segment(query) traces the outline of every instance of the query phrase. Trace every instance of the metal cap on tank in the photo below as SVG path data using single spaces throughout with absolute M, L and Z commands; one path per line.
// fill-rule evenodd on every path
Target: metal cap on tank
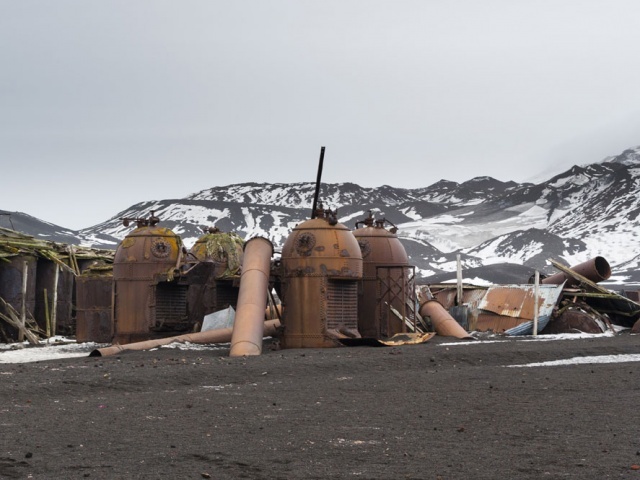
M 375 276 L 375 271 L 367 272 L 366 264 L 385 265 L 409 265 L 409 260 L 406 251 L 396 234 L 398 228 L 385 218 L 378 220 L 374 219 L 371 211 L 369 211 L 369 215 L 366 219 L 356 222 L 356 229 L 352 233 L 357 239 L 362 252 L 363 260 L 365 267 L 365 278 L 371 272 Z M 385 223 L 391 225 L 390 229 L 385 228 Z M 359 228 L 360 225 L 364 225 L 364 227 Z
M 181 238 L 168 228 L 148 225 L 136 228 L 126 236 L 117 248 L 114 259 L 114 279 L 125 277 L 131 279 L 130 273 L 134 273 L 133 278 L 147 278 L 170 267 L 176 267 L 183 248 Z M 123 272 L 121 266 L 130 265 L 127 272 Z
M 236 274 L 240 268 L 242 263 L 244 240 L 238 235 L 234 233 L 227 233 L 223 232 L 216 227 L 203 227 L 205 233 L 196 241 L 189 251 L 193 258 L 200 262 L 212 262 L 216 264 L 216 277 L 226 275 Z

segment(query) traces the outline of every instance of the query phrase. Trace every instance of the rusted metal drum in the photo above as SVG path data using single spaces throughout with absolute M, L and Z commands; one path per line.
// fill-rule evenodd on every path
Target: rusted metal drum
M 148 339 L 165 331 L 174 333 L 182 322 L 186 322 L 187 315 L 186 298 L 186 286 L 175 285 L 172 281 L 182 258 L 182 242 L 179 236 L 169 229 L 155 225 L 137 227 L 121 242 L 116 251 L 113 268 L 113 276 L 115 284 L 114 320 L 115 342 L 126 343 Z
M 320 210 L 315 218 L 304 222 L 295 228 L 285 242 L 282 252 L 282 266 L 283 270 L 282 287 L 283 318 L 284 332 L 280 342 L 284 348 L 321 347 L 333 347 L 339 344 L 338 339 L 345 337 L 359 337 L 357 329 L 357 295 L 358 283 L 362 277 L 362 256 L 357 240 L 347 227 L 337 222 L 334 212 Z
M 36 297 L 36 285 L 37 257 L 29 255 L 17 255 L 0 263 L 0 296 L 10 305 L 14 308 L 18 315 L 21 315 L 23 295 L 22 292 L 25 268 L 26 262 L 26 287 L 25 304 L 27 317 L 33 317 L 35 311 Z M 3 321 L 1 327 L 4 331 L 4 335 L 0 335 L 0 341 L 4 336 L 6 340 L 18 340 L 18 331 Z M 0 305 L 0 311 L 6 314 L 4 307 Z
M 389 230 L 384 227 L 385 220 L 374 221 L 371 214 L 365 220 L 357 222 L 353 233 L 359 244 L 363 259 L 363 274 L 362 287 L 358 295 L 358 330 L 363 337 L 372 338 L 383 338 L 407 331 L 407 326 L 390 307 L 410 322 L 415 324 L 415 315 L 412 307 L 415 303 L 415 289 L 413 283 L 413 270 L 410 266 L 406 251 L 395 233 L 395 226 Z M 357 228 L 362 223 L 364 228 Z
M 78 343 L 87 342 L 107 343 L 112 341 L 114 331 L 112 315 L 113 305 L 113 271 L 108 265 L 101 268 L 89 268 L 80 276 L 76 277 L 76 338 Z

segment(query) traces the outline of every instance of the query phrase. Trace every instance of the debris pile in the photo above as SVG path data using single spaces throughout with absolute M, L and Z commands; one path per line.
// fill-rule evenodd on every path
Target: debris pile
M 439 284 L 418 286 L 420 297 L 431 297 L 439 302 L 463 328 L 469 331 L 489 331 L 511 335 L 517 335 L 583 332 L 588 333 L 603 333 L 607 331 L 616 331 L 621 328 L 632 328 L 632 333 L 640 333 L 640 303 L 618 293 L 606 289 L 595 283 L 609 277 L 611 273 L 609 266 L 604 258 L 599 257 L 571 269 L 554 260 L 549 261 L 560 273 L 543 279 L 540 285 L 505 285 L 485 287 L 466 285 Z M 537 326 L 534 334 L 534 322 Z
M 37 342 L 37 338 L 53 336 L 57 333 L 66 334 L 74 331 L 73 318 L 75 283 L 75 278 L 88 268 L 112 263 L 114 252 L 110 250 L 102 250 L 64 244 L 36 239 L 34 237 L 4 228 L 0 228 L 0 317 L 0 341 L 27 340 L 32 343 Z

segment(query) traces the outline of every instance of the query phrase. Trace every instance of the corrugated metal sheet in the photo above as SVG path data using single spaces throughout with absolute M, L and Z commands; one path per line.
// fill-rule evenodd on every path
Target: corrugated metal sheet
M 533 333 L 534 294 L 535 285 L 523 285 L 518 287 L 523 291 L 521 307 L 516 306 L 517 293 L 509 297 L 509 301 L 514 303 L 505 304 L 506 312 L 512 307 L 514 312 L 518 312 L 517 316 L 527 320 L 518 325 L 505 331 L 506 335 L 529 335 Z M 539 285 L 538 315 L 538 325 L 537 332 L 542 331 L 547 324 L 562 292 L 564 284 L 559 285 Z

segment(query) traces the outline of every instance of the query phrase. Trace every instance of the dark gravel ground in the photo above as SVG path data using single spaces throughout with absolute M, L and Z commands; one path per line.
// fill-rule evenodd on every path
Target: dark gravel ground
M 446 345 L 450 340 L 437 337 L 424 345 L 387 348 L 371 347 L 269 351 L 259 357 L 229 358 L 227 349 L 201 351 L 169 349 L 146 352 L 132 352 L 113 357 L 64 359 L 21 364 L 0 364 L 0 478 L 67 479 L 190 479 L 404 478 L 423 479 L 616 478 L 640 479 L 640 426 L 640 362 L 523 368 L 505 368 L 509 365 L 593 355 L 640 354 L 640 336 L 625 334 L 615 337 L 554 341 L 507 340 L 499 343 L 481 341 L 471 345 Z

